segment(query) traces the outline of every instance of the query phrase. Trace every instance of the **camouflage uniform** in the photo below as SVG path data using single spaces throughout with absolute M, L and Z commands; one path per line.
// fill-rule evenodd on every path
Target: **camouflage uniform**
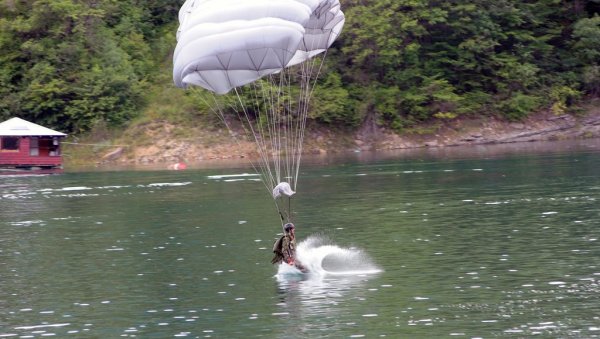
M 283 262 L 293 265 L 296 257 L 296 243 L 295 239 L 291 239 L 290 235 L 285 235 L 278 239 L 275 243 L 273 248 L 274 256 L 270 263 L 277 264 Z

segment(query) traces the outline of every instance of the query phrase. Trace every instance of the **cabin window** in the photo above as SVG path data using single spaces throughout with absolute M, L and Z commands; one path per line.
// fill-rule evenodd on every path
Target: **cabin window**
M 52 140 L 52 145 L 50 149 L 50 156 L 60 156 L 60 146 L 59 139 L 55 137 Z
M 18 151 L 19 149 L 19 142 L 20 138 L 18 137 L 2 137 L 1 140 L 1 146 L 0 150 L 5 151 Z
M 39 156 L 39 138 L 37 137 L 31 137 L 30 140 L 30 156 Z

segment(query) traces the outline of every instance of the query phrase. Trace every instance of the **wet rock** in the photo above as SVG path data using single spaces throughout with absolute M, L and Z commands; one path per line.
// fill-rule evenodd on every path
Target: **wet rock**
M 547 118 L 548 121 L 554 121 L 558 120 L 565 119 L 565 120 L 569 118 L 569 116 L 567 115 L 554 115 Z
M 476 134 L 472 134 L 457 141 L 471 143 L 478 143 L 483 141 L 484 139 L 483 134 L 479 133 L 474 133 Z M 452 141 L 450 139 L 446 139 L 446 140 L 444 143 L 445 145 L 450 144 L 452 144 Z

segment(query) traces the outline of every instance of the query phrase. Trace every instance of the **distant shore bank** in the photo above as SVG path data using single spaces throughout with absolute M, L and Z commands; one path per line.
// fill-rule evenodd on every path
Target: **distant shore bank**
M 426 126 L 433 132 L 420 134 L 416 133 L 397 134 L 380 128 L 361 128 L 349 133 L 315 128 L 307 130 L 304 148 L 307 160 L 312 159 L 344 157 L 350 154 L 379 154 L 392 153 L 409 156 L 416 154 L 442 155 L 456 153 L 469 154 L 485 152 L 518 152 L 518 149 L 537 149 L 541 152 L 547 151 L 544 141 L 577 141 L 562 143 L 568 147 L 573 147 L 577 144 L 595 145 L 600 138 L 600 107 L 592 107 L 586 114 L 576 115 L 556 115 L 546 112 L 536 114 L 523 121 L 516 122 L 504 121 L 493 118 L 466 118 L 443 122 L 435 126 Z M 164 122 L 155 122 L 147 125 L 143 131 L 151 142 L 130 147 L 118 146 L 103 148 L 87 161 L 79 161 L 77 165 L 72 164 L 69 157 L 69 149 L 65 149 L 66 167 L 127 168 L 169 168 L 181 162 L 193 167 L 226 167 L 239 166 L 256 158 L 253 141 L 234 141 L 226 130 L 197 130 L 198 138 L 178 138 L 176 134 L 177 127 Z

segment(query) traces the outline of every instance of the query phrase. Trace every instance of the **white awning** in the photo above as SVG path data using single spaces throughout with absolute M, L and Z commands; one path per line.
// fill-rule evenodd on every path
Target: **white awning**
M 67 135 L 47 128 L 16 117 L 0 123 L 0 136 L 52 136 L 63 137 Z

